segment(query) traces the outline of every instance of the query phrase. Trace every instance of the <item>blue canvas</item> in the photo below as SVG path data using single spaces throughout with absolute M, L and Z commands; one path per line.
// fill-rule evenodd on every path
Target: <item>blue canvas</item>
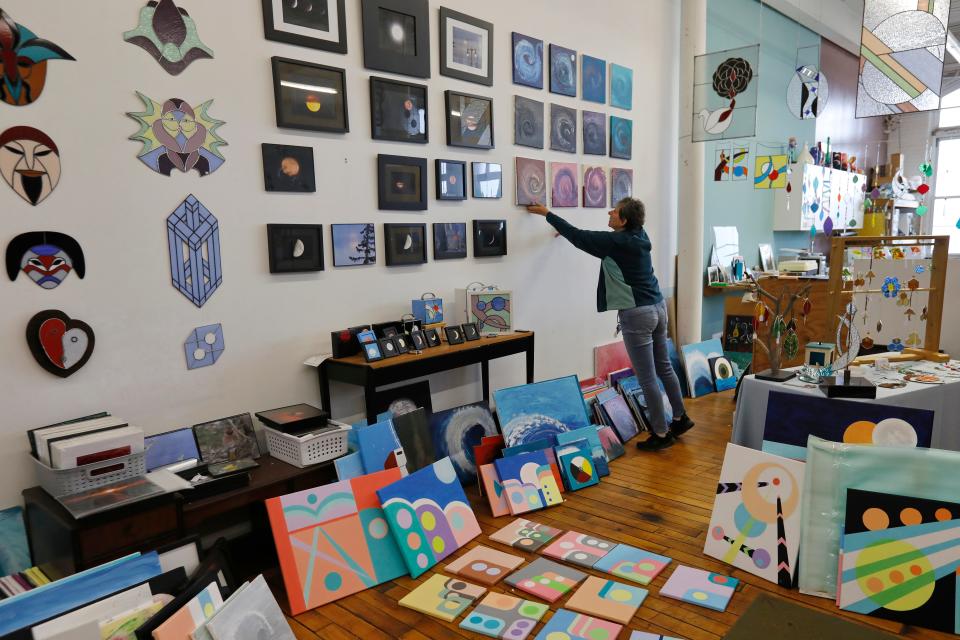
M 680 382 L 681 392 L 683 396 L 689 396 L 689 391 L 686 377 L 683 365 L 680 356 L 672 339 L 668 338 L 667 341 L 668 355 L 672 367 Z
M 202 368 L 214 364 L 222 354 L 225 346 L 222 327 L 220 323 L 198 327 L 192 331 L 184 343 L 184 351 L 188 369 Z
M 595 640 L 604 639 L 613 640 L 618 638 L 623 626 L 617 623 L 574 612 L 566 609 L 558 609 L 542 628 L 534 640 Z
M 338 458 L 334 461 L 337 474 L 338 480 L 342 481 L 358 477 L 364 474 L 363 462 L 359 450 Z
M 723 356 L 722 346 L 719 339 L 714 338 L 700 343 L 681 346 L 686 373 L 688 387 L 691 397 L 699 397 L 714 392 L 715 388 L 709 364 L 709 358 Z
M 563 433 L 557 435 L 557 445 L 560 446 L 582 439 L 586 440 L 589 446 L 594 463 L 600 477 L 609 475 L 609 468 L 607 459 L 600 439 L 597 425 L 589 425 L 589 426 Z
M 506 445 L 511 446 L 552 437 L 559 433 L 589 425 L 591 421 L 581 393 L 578 378 L 574 375 L 546 381 L 503 389 L 494 392 L 495 403 Z
M 402 447 L 396 434 L 391 420 L 386 420 L 358 431 L 357 436 L 360 456 L 363 463 L 364 473 L 369 474 L 389 468 L 405 466 Z
M 180 292 L 198 307 L 202 307 L 222 283 L 219 225 L 217 218 L 191 194 L 177 208 L 167 219 L 168 245 L 172 283 Z
M 611 106 L 628 110 L 632 110 L 633 76 L 633 70 L 629 68 L 611 62 L 610 67 L 610 102 Z
M 556 447 L 555 452 L 562 477 L 567 489 L 574 491 L 597 484 L 599 480 L 599 476 L 594 465 L 590 446 L 586 439 L 581 439 L 574 442 Z
M 606 103 L 606 61 L 583 54 L 581 75 L 582 97 L 584 100 L 604 104 Z
M 543 89 L 543 41 L 529 36 L 513 32 L 512 36 L 513 54 L 513 83 L 539 89 Z
M 647 404 L 645 396 L 635 375 L 621 382 L 621 387 L 625 396 L 629 393 L 634 397 L 642 413 L 643 418 L 648 425 L 650 424 L 650 418 L 647 408 Z M 664 414 L 665 421 L 668 425 L 673 419 L 673 409 L 661 380 L 657 378 L 658 387 L 660 391 Z
M 31 566 L 31 560 L 22 512 L 22 507 L 17 506 L 0 511 L 0 574 L 7 575 L 23 571 Z
M 412 315 L 418 320 L 426 324 L 439 323 L 444 321 L 444 315 L 443 300 L 439 298 L 432 298 L 422 299 L 413 299 L 411 302 Z
M 494 464 L 508 504 L 511 514 L 517 515 L 561 503 L 562 499 L 559 487 L 550 466 L 550 460 L 544 450 L 528 452 L 505 458 L 495 459 Z
M 577 92 L 577 55 L 576 51 L 550 43 L 549 47 L 550 69 L 550 92 L 568 96 L 575 97 Z
M 632 156 L 632 120 L 621 118 L 614 116 L 610 116 L 609 134 L 610 138 L 610 151 L 609 155 L 613 158 L 629 160 Z
M 487 404 L 483 402 L 479 402 L 434 413 L 429 416 L 429 425 L 436 458 L 450 457 L 461 483 L 475 482 L 477 478 L 477 469 L 474 459 L 473 447 L 480 444 L 483 437 L 497 435 L 496 424 Z
M 145 462 L 147 471 L 149 471 L 185 460 L 194 459 L 200 460 L 200 456 L 192 428 L 187 427 L 181 429 L 151 436 L 144 437 Z
M 518 455 L 524 453 L 542 450 L 554 447 L 556 444 L 555 438 L 549 438 L 504 448 L 501 453 L 501 457 L 509 457 Z

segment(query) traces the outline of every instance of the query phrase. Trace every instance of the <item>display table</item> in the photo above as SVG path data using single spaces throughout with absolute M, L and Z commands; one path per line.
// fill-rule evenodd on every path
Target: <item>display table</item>
M 960 430 L 957 426 L 957 418 L 960 414 L 960 379 L 934 385 L 908 382 L 905 387 L 893 389 L 877 388 L 877 399 L 850 399 L 853 401 L 875 403 L 935 411 L 931 447 L 936 448 L 960 451 Z M 804 384 L 796 378 L 785 383 L 757 380 L 753 374 L 743 378 L 736 406 L 731 442 L 758 450 L 762 449 L 762 444 L 769 392 L 773 390 L 788 393 L 826 397 L 819 389 L 798 386 Z

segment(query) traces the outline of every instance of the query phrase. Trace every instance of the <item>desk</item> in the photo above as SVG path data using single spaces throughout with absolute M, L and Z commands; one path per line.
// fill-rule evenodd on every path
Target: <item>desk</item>
M 362 354 L 341 358 L 328 358 L 318 368 L 322 408 L 330 412 L 330 382 L 334 381 L 363 386 L 367 418 L 371 423 L 376 421 L 376 415 L 370 413 L 377 387 L 473 364 L 481 364 L 483 400 L 489 402 L 489 360 L 524 352 L 526 358 L 526 381 L 531 384 L 534 380 L 534 331 L 518 331 L 513 333 L 471 341 L 456 345 L 444 343 L 437 347 L 427 349 L 418 354 L 410 353 L 374 362 L 366 362 Z

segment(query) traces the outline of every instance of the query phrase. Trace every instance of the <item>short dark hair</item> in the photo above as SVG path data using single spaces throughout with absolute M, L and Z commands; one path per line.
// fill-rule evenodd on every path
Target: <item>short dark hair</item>
M 625 230 L 634 230 L 643 227 L 645 220 L 645 207 L 642 201 L 638 199 L 630 197 L 625 197 L 618 202 L 616 207 L 622 220 L 626 223 Z

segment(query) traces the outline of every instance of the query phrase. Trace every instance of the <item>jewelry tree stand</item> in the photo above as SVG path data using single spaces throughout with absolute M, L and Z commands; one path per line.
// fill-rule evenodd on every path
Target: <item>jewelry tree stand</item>
M 757 300 L 754 316 L 754 341 L 765 352 L 770 363 L 770 368 L 755 374 L 756 379 L 783 382 L 792 378 L 798 373 L 781 368 L 782 355 L 786 355 L 788 360 L 793 358 L 799 351 L 800 347 L 796 329 L 796 304 L 800 302 L 800 314 L 804 322 L 811 309 L 811 304 L 808 295 L 812 285 L 808 284 L 792 293 L 785 289 L 775 296 L 763 288 L 752 274 L 749 274 L 750 288 Z

